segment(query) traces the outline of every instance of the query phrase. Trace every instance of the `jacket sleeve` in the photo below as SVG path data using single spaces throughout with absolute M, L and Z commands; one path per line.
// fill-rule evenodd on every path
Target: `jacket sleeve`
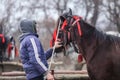
M 31 63 L 35 66 L 33 67 L 36 67 L 39 72 L 43 74 L 48 70 L 48 69 L 45 63 L 42 62 L 41 57 L 42 54 L 44 54 L 44 52 L 42 48 L 43 47 L 39 47 L 41 46 L 40 43 L 39 39 L 37 38 L 31 38 L 28 40 L 30 40 L 27 45 L 28 45 L 29 56 L 30 58 L 29 57 L 30 61 L 29 59 L 30 63 Z M 42 58 L 42 59 L 46 59 L 46 57 Z
M 51 48 L 49 49 L 45 52 L 45 53 L 47 60 L 52 56 L 53 49 Z

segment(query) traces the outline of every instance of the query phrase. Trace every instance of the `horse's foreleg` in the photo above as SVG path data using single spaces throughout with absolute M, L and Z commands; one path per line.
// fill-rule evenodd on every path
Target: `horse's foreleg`
M 4 67 L 2 62 L 0 65 L 2 72 L 4 72 Z
M 0 64 L 1 62 L 0 66 L 3 73 L 4 71 L 3 60 L 3 56 L 1 54 L 0 57 Z

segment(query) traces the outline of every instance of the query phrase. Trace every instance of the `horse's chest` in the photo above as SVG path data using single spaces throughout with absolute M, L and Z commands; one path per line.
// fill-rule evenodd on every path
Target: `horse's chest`
M 92 62 L 87 64 L 88 71 L 89 77 L 90 75 L 91 80 L 120 80 L 120 65 L 117 65 L 106 59 L 106 61 L 103 60 L 103 62 L 99 61 L 100 62 L 94 61 Z
M 92 80 L 108 80 L 109 77 L 111 77 L 113 70 L 112 71 L 113 67 L 112 62 L 109 60 L 102 58 L 104 59 L 99 60 L 99 59 L 94 60 L 88 63 L 87 68 L 88 68 L 88 72 Z M 109 80 L 110 80 L 110 79 L 109 78 Z

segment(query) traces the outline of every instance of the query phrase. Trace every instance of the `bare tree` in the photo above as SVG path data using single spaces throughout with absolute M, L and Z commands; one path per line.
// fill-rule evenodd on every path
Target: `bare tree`
M 91 19 L 91 23 L 94 25 L 96 25 L 98 17 L 100 12 L 99 11 L 100 9 L 99 8 L 101 1 L 102 0 L 93 0 L 94 10 L 93 11 L 93 15 Z
M 52 35 L 52 31 L 53 32 L 51 28 L 54 28 L 55 26 L 54 22 L 56 22 L 53 20 L 52 19 L 50 16 L 51 14 L 50 13 L 51 11 L 55 11 L 57 15 L 60 15 L 63 11 L 67 9 L 67 5 L 69 1 L 70 0 L 62 0 L 64 1 L 59 0 L 55 0 L 47 1 L 49 0 L 45 0 L 43 1 L 43 5 L 42 9 L 44 13 L 45 17 L 44 21 L 43 19 L 44 27 L 46 27 L 46 28 L 51 35 Z M 52 25 L 48 23 L 52 23 L 53 26 L 50 27 L 49 25 Z M 52 20 L 53 22 L 51 22 Z M 54 13 L 53 12 L 53 14 L 54 14 Z M 54 19 L 54 16 L 53 17 Z
M 78 0 L 79 1 L 76 0 L 76 3 L 79 9 L 81 5 L 82 7 L 83 5 L 82 9 L 86 11 L 85 12 L 84 15 L 85 13 L 84 20 L 87 21 L 88 21 L 95 26 L 97 22 L 98 16 L 99 18 L 100 11 L 99 6 L 101 5 L 102 1 L 103 0 L 82 0 L 81 2 Z M 90 17 L 90 15 L 91 15 L 91 16 Z
M 62 12 L 68 8 L 68 4 L 70 0 L 53 0 L 54 7 L 53 7 L 58 13 L 59 16 L 61 13 L 64 13 Z
M 3 16 L 0 21 L 1 30 L 1 34 L 2 33 L 6 34 L 4 35 L 8 34 L 9 30 L 10 30 L 11 26 L 9 23 L 11 18 L 12 10 L 14 6 L 14 1 L 12 0 L 11 1 L 7 0 L 5 1 L 3 1 L 5 12 L 3 13 L 7 16 Z
M 93 7 L 92 5 L 92 1 L 88 0 L 84 0 L 86 12 L 85 19 L 86 22 L 88 16 L 91 12 Z
M 107 10 L 109 14 L 109 16 L 107 16 L 108 20 L 109 20 L 117 26 L 119 33 L 120 31 L 120 1 L 118 0 L 109 0 L 108 3 Z
M 4 22 L 0 21 L 0 34 L 2 34 L 3 30 L 3 23 Z

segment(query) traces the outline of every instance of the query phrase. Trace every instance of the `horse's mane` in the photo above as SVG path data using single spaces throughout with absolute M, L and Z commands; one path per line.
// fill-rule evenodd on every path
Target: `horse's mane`
M 103 32 L 96 29 L 95 27 L 84 21 L 81 22 L 88 27 L 90 27 L 88 29 L 90 30 L 87 31 L 88 35 L 87 37 L 93 36 L 96 40 L 96 44 L 101 45 L 108 45 L 109 48 L 111 46 L 113 48 L 118 45 L 120 48 L 119 44 L 120 46 L 120 37 L 115 36 L 113 35 L 109 35 Z M 83 27 L 84 27 L 84 26 L 83 25 Z M 89 39 L 90 39 L 90 38 L 89 37 Z
M 82 28 L 84 33 L 89 35 L 87 36 L 90 36 L 90 32 L 91 33 L 95 32 L 93 33 L 97 36 L 95 37 L 99 37 L 100 39 L 103 38 L 101 39 L 111 38 L 112 39 L 113 38 L 114 39 L 119 37 L 113 35 L 109 35 L 103 32 L 98 30 L 97 28 L 96 30 L 96 27 L 90 24 L 83 20 L 80 21 L 81 25 Z M 84 27 L 84 28 L 83 29 L 83 27 Z
M 88 36 L 93 32 L 95 31 L 95 27 L 83 20 L 80 20 L 80 22 L 81 28 L 83 32 L 84 33 L 82 34 L 87 36 L 88 34 Z

